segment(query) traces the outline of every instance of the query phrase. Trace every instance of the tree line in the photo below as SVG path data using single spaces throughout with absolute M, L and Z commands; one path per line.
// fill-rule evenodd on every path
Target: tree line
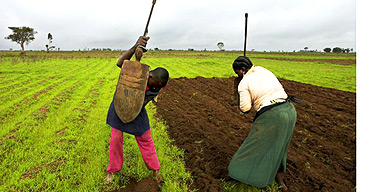
M 327 53 L 330 53 L 332 51 L 334 53 L 348 53 L 353 52 L 353 48 L 346 48 L 334 47 L 333 49 L 329 48 L 324 48 L 323 51 Z

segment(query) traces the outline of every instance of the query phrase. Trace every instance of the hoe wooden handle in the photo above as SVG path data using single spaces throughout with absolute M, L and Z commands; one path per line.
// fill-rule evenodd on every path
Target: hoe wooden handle
M 245 32 L 244 47 L 244 56 L 246 56 L 246 52 L 247 38 L 247 29 L 248 25 L 247 27 L 248 17 L 248 13 L 245 13 Z
M 145 52 L 148 50 L 145 47 L 141 46 L 137 46 L 137 47 L 135 51 L 136 62 L 137 60 L 139 63 L 142 57 L 144 51 Z M 147 36 L 148 32 L 148 28 L 151 17 L 155 3 L 156 3 L 156 0 L 153 0 L 152 3 L 151 11 L 150 12 L 147 23 L 145 28 L 144 35 L 142 36 Z

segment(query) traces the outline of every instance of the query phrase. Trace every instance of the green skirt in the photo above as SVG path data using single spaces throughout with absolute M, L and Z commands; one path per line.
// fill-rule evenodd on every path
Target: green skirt
M 273 182 L 278 171 L 281 172 L 285 172 L 286 168 L 286 162 L 287 152 L 293 132 L 297 116 L 295 109 L 291 102 L 286 102 L 286 103 L 276 106 L 260 115 L 254 122 L 248 136 L 234 155 L 231 160 L 228 169 L 230 177 L 241 182 L 258 187 L 265 187 Z

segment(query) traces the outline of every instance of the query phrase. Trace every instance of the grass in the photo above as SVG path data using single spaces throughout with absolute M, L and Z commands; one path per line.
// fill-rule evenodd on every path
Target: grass
M 147 170 L 133 136 L 125 134 L 124 154 L 127 158 L 123 169 L 116 176 L 116 182 L 110 186 L 104 185 L 105 169 L 108 164 L 108 151 L 110 132 L 110 127 L 105 122 L 107 111 L 115 89 L 118 71 L 112 58 L 83 58 L 67 59 L 61 58 L 33 60 L 15 60 L 3 58 L 1 64 L 1 91 L 0 134 L 0 161 L 1 165 L 0 172 L 0 191 L 22 191 L 26 190 L 43 191 L 102 191 L 119 188 L 121 183 L 125 183 L 131 178 L 141 179 L 150 176 L 151 172 Z M 147 107 L 160 162 L 162 166 L 161 172 L 165 180 L 162 191 L 185 191 L 192 181 L 190 174 L 185 171 L 182 151 L 169 143 L 173 142 L 167 137 L 166 127 L 162 121 L 153 118 L 156 109 L 153 104 Z
M 120 52 L 55 52 L 48 54 L 41 52 L 28 52 L 26 58 L 21 58 L 14 52 L 0 52 L 0 179 L 0 191 L 105 191 L 119 188 L 122 184 L 126 184 L 130 178 L 142 179 L 151 175 L 144 164 L 137 145 L 133 136 L 124 133 L 124 153 L 125 159 L 123 168 L 114 178 L 116 182 L 109 186 L 104 184 L 105 170 L 108 164 L 108 152 L 110 133 L 110 128 L 105 122 L 107 111 L 113 96 L 120 69 L 115 64 Z M 264 59 L 265 55 L 261 53 L 251 59 L 255 64 L 267 68 L 279 77 L 320 86 L 334 88 L 346 91 L 355 92 L 356 76 L 355 65 L 338 65 L 321 62 L 309 62 L 281 61 Z M 209 77 L 230 77 L 235 75 L 231 68 L 232 61 L 242 53 L 234 52 L 148 52 L 141 62 L 148 64 L 153 68 L 164 67 L 168 69 L 172 78 L 184 77 L 193 78 L 198 76 Z M 165 180 L 162 191 L 187 191 L 192 181 L 192 177 L 185 169 L 184 154 L 182 150 L 172 145 L 172 141 L 167 134 L 167 127 L 162 120 L 154 117 L 156 110 L 156 105 L 150 104 L 146 107 L 148 112 L 153 135 L 159 160 L 162 166 L 161 173 Z M 262 191 L 260 189 L 240 183 L 228 182 L 222 182 L 225 191 Z M 278 186 L 274 183 L 263 191 L 278 191 Z M 340 60 L 353 57 L 340 55 Z M 324 55 L 313 55 L 308 57 L 324 57 Z M 290 57 L 303 56 L 290 54 Z M 270 58 L 276 54 L 269 53 Z
M 274 73 L 278 77 L 286 79 L 313 85 L 330 88 L 338 89 L 343 91 L 356 92 L 356 65 L 338 65 L 326 63 L 310 62 L 295 62 L 267 60 L 263 59 L 252 60 L 256 65 L 262 66 L 268 69 Z

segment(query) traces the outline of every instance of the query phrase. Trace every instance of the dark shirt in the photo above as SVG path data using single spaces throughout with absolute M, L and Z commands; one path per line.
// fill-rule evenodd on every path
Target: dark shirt
M 154 92 L 147 90 L 146 90 L 145 94 L 145 98 L 144 105 L 141 110 L 138 116 L 132 121 L 128 123 L 123 123 L 117 115 L 114 106 L 114 98 L 111 103 L 107 116 L 106 123 L 110 125 L 110 126 L 123 132 L 125 132 L 134 135 L 139 136 L 146 132 L 150 127 L 149 123 L 149 119 L 146 111 L 145 106 L 148 102 L 154 99 L 159 93 L 160 92 Z

